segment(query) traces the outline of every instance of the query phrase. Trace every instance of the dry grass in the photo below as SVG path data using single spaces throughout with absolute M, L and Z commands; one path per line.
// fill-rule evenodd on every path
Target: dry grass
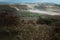
M 5 40 L 6 39 L 6 40 L 60 40 L 59 36 L 60 37 L 59 34 L 54 31 L 55 29 L 54 26 L 49 26 L 44 24 L 42 26 L 41 24 L 31 24 L 31 23 L 30 24 L 23 24 L 23 23 L 20 24 L 16 26 L 12 26 L 12 27 L 0 27 L 0 30 L 3 30 L 3 32 L 6 32 L 1 35 L 0 36 L 2 36 L 2 38 L 0 38 L 0 40 Z M 4 39 L 1 39 L 4 38 Z M 5 36 L 3 37 L 3 36 Z M 3 34 L 4 34 L 4 35 Z M 5 37 L 6 37 L 6 38 Z

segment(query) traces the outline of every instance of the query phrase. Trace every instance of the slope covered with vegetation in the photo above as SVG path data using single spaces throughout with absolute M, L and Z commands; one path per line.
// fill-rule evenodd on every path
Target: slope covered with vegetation
M 0 13 L 0 40 L 60 40 L 60 31 L 59 30 L 60 30 L 60 26 L 59 25 L 60 25 L 60 20 L 54 19 L 54 17 L 49 15 L 45 15 L 46 14 L 42 15 L 43 14 L 31 13 L 31 12 L 17 12 L 17 11 L 15 11 L 15 9 L 14 10 L 9 11 L 11 8 L 10 7 L 6 6 L 5 7 L 2 7 L 0 6 L 3 9 L 4 8 L 5 11 L 7 12 L 2 12 Z M 31 17 L 37 17 L 38 18 L 37 21 L 34 21 L 34 20 L 28 20 L 28 21 L 25 21 L 25 20 L 20 20 L 21 19 L 21 16 L 28 17 L 28 16 L 30 17 L 31 16 Z M 39 22 L 37 23 L 37 22 Z M 1 24 L 3 24 L 1 25 Z M 7 7 L 7 8 L 6 7 Z M 5 9 L 6 8 L 6 9 Z M 13 8 L 12 8 L 13 9 Z M 3 10 L 2 11 L 3 11 Z M 3 13 L 3 14 L 2 13 Z M 29 19 L 29 18 L 28 18 Z M 16 24 L 15 24 L 16 23 Z

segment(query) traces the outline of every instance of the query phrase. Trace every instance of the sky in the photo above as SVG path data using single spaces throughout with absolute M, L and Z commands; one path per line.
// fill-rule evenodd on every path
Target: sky
M 30 3 L 53 3 L 60 4 L 60 0 L 0 0 L 0 2 L 7 2 L 18 3 L 27 3 L 25 2 Z

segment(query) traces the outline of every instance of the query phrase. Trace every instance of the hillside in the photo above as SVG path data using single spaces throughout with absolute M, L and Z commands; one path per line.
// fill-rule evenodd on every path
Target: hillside
M 60 12 L 57 11 L 60 11 L 60 10 L 59 7 L 60 9 L 59 5 L 51 4 L 47 4 L 49 5 L 45 4 L 41 5 L 43 4 L 20 4 L 16 5 L 18 4 L 12 4 L 14 5 L 8 4 L 10 5 L 0 5 L 0 40 L 60 40 L 60 30 L 59 32 L 60 28 Z M 56 7 L 57 10 L 55 10 Z M 50 9 L 52 10 L 49 10 Z

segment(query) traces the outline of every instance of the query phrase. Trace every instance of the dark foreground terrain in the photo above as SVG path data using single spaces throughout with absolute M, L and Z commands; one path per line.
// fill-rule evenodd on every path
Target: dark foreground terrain
M 19 12 L 14 9 L 15 10 L 13 11 L 10 10 L 14 10 L 13 9 L 9 10 L 9 11 L 5 9 L 4 8 L 1 12 L 0 10 L 0 40 L 60 40 L 60 19 L 56 19 L 51 17 L 52 18 L 46 18 L 44 19 L 39 17 L 38 20 L 34 21 L 35 20 L 21 20 L 21 18 L 19 14 L 20 13 L 16 13 Z M 0 7 L 4 7 L 2 6 L 0 6 Z M 6 7 L 6 6 L 5 5 L 5 7 Z M 57 16 L 57 18 L 58 18 L 58 17 Z
M 37 21 L 29 20 L 28 21 L 24 20 L 18 20 L 17 22 L 19 23 L 16 24 L 15 25 L 13 20 L 9 20 L 11 21 L 11 25 L 10 23 L 9 25 L 10 22 L 8 23 L 9 19 L 7 22 L 8 24 L 5 24 L 2 23 L 0 27 L 0 40 L 60 40 L 60 30 L 59 32 L 60 28 L 59 24 L 60 26 L 60 21 L 55 22 L 54 20 L 54 22 L 51 20 L 50 19 L 46 20 L 42 19 L 38 19 Z M 4 20 L 6 20 L 5 18 Z M 16 20 L 14 21 L 16 22 Z M 50 20 L 50 21 L 49 22 L 49 20 Z M 3 21 L 2 20 L 2 22 L 3 22 Z M 20 22 L 18 22 L 18 21 L 19 21 Z M 40 23 L 40 21 L 41 21 L 41 22 Z M 52 22 L 51 23 L 51 21 L 52 21 Z M 2 24 L 3 24 L 3 25 L 2 26 Z

